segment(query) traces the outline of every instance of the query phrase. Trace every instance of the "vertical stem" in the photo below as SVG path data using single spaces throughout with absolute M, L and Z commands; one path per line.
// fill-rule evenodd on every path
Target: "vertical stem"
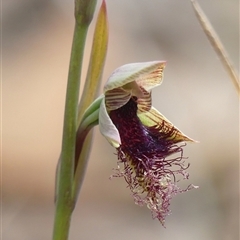
M 75 0 L 75 8 L 74 12 L 75 18 L 75 24 L 69 69 L 67 89 L 66 98 L 64 120 L 61 156 L 57 167 L 56 182 L 56 205 L 54 226 L 53 233 L 53 240 L 67 240 L 68 238 L 72 212 L 74 208 L 74 202 L 72 197 L 74 173 L 75 149 L 76 134 L 77 128 L 77 117 L 80 81 L 84 49 L 87 31 L 93 17 L 97 0 Z
M 73 208 L 72 193 L 72 187 L 74 170 L 75 148 L 76 135 L 77 123 L 77 111 L 79 94 L 80 80 L 81 71 L 84 48 L 88 26 L 83 24 L 78 24 L 76 21 L 74 32 L 71 55 L 69 70 L 66 98 L 64 121 L 63 134 L 61 157 L 60 156 L 59 175 L 57 185 L 56 209 L 55 216 L 54 228 L 53 233 L 53 240 L 67 240 L 68 238 L 71 216 Z

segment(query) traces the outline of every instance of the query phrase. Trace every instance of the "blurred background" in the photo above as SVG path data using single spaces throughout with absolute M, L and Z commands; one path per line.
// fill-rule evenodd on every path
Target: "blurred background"
M 166 230 L 156 220 L 152 220 L 149 209 L 135 205 L 124 180 L 120 178 L 109 180 L 112 170 L 116 165 L 115 151 L 99 133 L 98 127 L 95 128 L 95 136 L 86 176 L 77 206 L 73 216 L 70 236 L 70 240 L 85 239 L 112 239 L 193 240 L 235 240 L 239 239 L 239 103 L 236 91 L 229 77 L 200 27 L 189 1 L 169 0 L 107 0 L 107 6 L 110 32 L 108 52 L 103 79 L 103 84 L 114 69 L 126 63 L 156 60 L 167 60 L 163 85 L 153 91 L 153 105 L 186 134 L 200 142 L 196 144 L 188 144 L 185 148 L 185 156 L 188 156 L 190 179 L 183 182 L 183 187 L 191 183 L 201 187 L 177 196 L 172 200 L 171 208 L 172 213 L 166 220 Z M 2 188 L 2 240 L 36 240 L 51 239 L 54 215 L 54 185 L 55 169 L 61 146 L 65 93 L 74 23 L 73 14 L 73 1 L 61 0 L 46 1 L 40 0 L 3 1 L 2 34 L 2 86 L 3 90 L 2 103 L 3 111 Z M 239 0 L 198 0 L 221 39 L 227 50 L 235 67 L 239 72 Z M 82 77 L 85 78 L 92 40 L 94 20 L 89 31 L 85 55 L 84 67 Z

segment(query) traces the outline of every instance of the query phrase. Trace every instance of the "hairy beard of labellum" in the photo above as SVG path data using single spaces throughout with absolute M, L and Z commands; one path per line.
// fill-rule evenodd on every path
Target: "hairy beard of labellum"
M 158 126 L 148 127 L 143 125 L 137 115 L 137 97 L 132 97 L 124 106 L 116 110 L 110 111 L 109 115 L 119 132 L 121 140 L 121 146 L 117 149 L 118 153 L 119 162 L 124 164 L 124 168 L 123 171 L 117 170 L 117 172 L 114 176 L 123 176 L 128 184 L 133 194 L 136 204 L 141 205 L 146 204 L 151 211 L 154 218 L 158 218 L 160 222 L 164 225 L 165 218 L 169 213 L 169 207 L 171 198 L 178 193 L 186 190 L 179 189 L 176 185 L 177 180 L 175 175 L 180 174 L 185 178 L 189 178 L 187 174 L 184 170 L 189 166 L 185 167 L 182 154 L 182 147 L 175 144 L 172 139 L 173 129 L 162 132 L 160 131 L 162 126 Z M 171 158 L 169 156 L 174 154 L 175 157 Z M 179 153 L 176 158 L 175 153 Z

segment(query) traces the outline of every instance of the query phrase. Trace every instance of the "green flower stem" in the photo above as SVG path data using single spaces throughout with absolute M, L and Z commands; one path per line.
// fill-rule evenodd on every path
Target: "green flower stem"
M 79 128 L 77 132 L 76 143 L 75 166 L 75 171 L 73 185 L 73 201 L 76 203 L 84 178 L 88 162 L 89 154 L 90 156 L 91 144 L 93 135 L 93 131 L 90 131 L 91 127 L 92 127 L 98 124 L 99 112 L 100 107 L 101 103 L 104 99 L 104 95 L 102 95 L 96 99 L 85 111 L 82 117 L 82 119 Z
M 75 164 L 78 163 L 77 160 L 79 159 L 81 151 L 82 151 L 84 142 L 87 135 L 91 129 L 92 128 L 98 124 L 99 114 L 99 109 L 97 109 L 91 114 L 83 120 L 77 132 L 76 139 L 76 147 L 75 160 Z M 77 166 L 75 165 L 75 171 Z
M 56 177 L 57 181 L 56 184 L 56 205 L 54 226 L 53 233 L 53 240 L 68 240 L 71 217 L 72 212 L 74 208 L 74 202 L 72 198 L 72 186 L 74 174 L 75 147 L 77 124 L 77 117 L 80 81 L 84 49 L 87 32 L 95 10 L 96 0 L 75 0 L 75 26 L 72 47 L 70 62 L 66 97 L 64 121 L 62 145 L 62 149 Z
M 66 99 L 63 131 L 62 150 L 60 160 L 57 192 L 56 201 L 55 223 L 54 225 L 53 240 L 64 240 L 68 239 L 68 235 L 73 207 L 72 196 L 72 186 L 74 169 L 75 149 L 76 132 L 77 124 L 77 110 L 79 94 L 80 80 L 81 68 L 85 42 L 88 26 L 82 26 L 76 23 L 74 33 L 71 56 L 69 70 L 67 91 L 66 95 Z
M 99 108 L 84 118 L 79 127 L 77 132 L 76 141 L 75 165 L 75 173 L 74 177 L 75 177 L 73 184 L 73 200 L 76 205 L 77 197 L 78 196 L 83 182 L 88 161 L 85 160 L 90 156 L 91 143 L 93 135 L 93 131 L 90 132 L 91 129 L 99 123 Z M 75 180 L 77 179 L 78 181 Z

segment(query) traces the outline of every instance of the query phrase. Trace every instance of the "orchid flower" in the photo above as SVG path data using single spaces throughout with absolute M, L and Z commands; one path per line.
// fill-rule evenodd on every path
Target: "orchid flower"
M 177 144 L 185 141 L 193 142 L 193 140 L 185 135 L 179 130 L 166 118 L 152 106 L 151 95 L 151 90 L 162 83 L 163 75 L 163 71 L 167 62 L 161 61 L 152 61 L 154 62 L 134 63 L 125 65 L 115 70 L 109 78 L 104 88 L 104 95 L 99 98 L 93 105 L 96 110 L 96 102 L 99 107 L 97 111 L 100 131 L 106 138 L 111 145 L 116 148 L 118 159 L 118 166 L 115 173 L 112 176 L 124 177 L 133 195 L 135 203 L 141 206 L 146 205 L 151 210 L 153 218 L 157 218 L 164 226 L 165 218 L 170 212 L 169 207 L 171 198 L 178 193 L 186 191 L 194 187 L 193 185 L 189 185 L 186 189 L 180 189 L 177 185 L 179 174 L 184 179 L 188 178 L 188 173 L 185 171 L 189 165 L 185 166 L 182 147 L 186 145 L 185 143 Z
M 193 141 L 179 130 L 167 119 L 152 106 L 151 95 L 151 90 L 162 83 L 163 73 L 166 63 L 163 61 L 153 61 L 155 62 L 135 63 L 125 65 L 115 70 L 108 80 L 104 88 L 105 99 L 101 102 L 99 117 L 99 126 L 102 134 L 117 151 L 119 163 L 123 163 L 123 170 L 119 168 L 114 176 L 123 176 L 132 192 L 136 204 L 141 205 L 145 204 L 152 212 L 154 218 L 158 218 L 163 225 L 165 218 L 169 213 L 170 200 L 176 193 L 185 191 L 176 186 L 176 175 L 181 173 L 185 179 L 189 176 L 185 171 L 186 167 L 184 166 L 182 145 L 178 146 L 177 143 L 185 141 Z M 179 156 L 169 157 L 178 152 Z

